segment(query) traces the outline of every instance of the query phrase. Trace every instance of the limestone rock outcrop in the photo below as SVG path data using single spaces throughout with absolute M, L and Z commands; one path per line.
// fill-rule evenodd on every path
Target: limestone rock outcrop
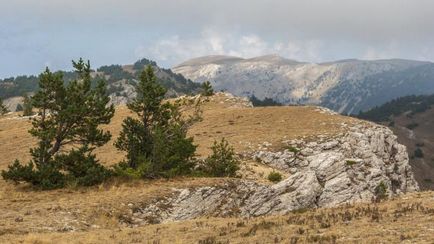
M 304 208 L 329 207 L 355 202 L 370 201 L 376 198 L 380 186 L 385 186 L 388 197 L 419 190 L 408 162 L 408 155 L 405 147 L 397 142 L 397 137 L 387 127 L 365 122 L 354 125 L 342 125 L 346 131 L 331 138 L 319 135 L 317 139 L 309 141 L 298 140 L 284 141 L 287 147 L 281 151 L 270 151 L 262 150 L 252 152 L 249 156 L 254 159 L 277 169 L 288 173 L 289 177 L 274 185 L 265 185 L 257 182 L 240 179 L 229 179 L 223 184 L 187 189 L 175 189 L 171 195 L 162 199 L 158 199 L 139 207 L 135 207 L 133 211 L 133 223 L 141 224 L 189 219 L 208 216 L 240 216 L 249 217 L 273 214 L 280 214 Z

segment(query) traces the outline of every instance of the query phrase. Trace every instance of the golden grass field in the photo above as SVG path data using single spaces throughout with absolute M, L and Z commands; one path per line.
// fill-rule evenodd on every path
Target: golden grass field
M 131 228 L 120 228 L 114 225 L 110 228 L 94 229 L 85 231 L 67 232 L 51 231 L 30 233 L 26 234 L 14 233 L 6 233 L 0 236 L 0 242 L 5 243 L 120 243 L 275 243 L 432 243 L 434 239 L 434 228 L 432 224 L 434 220 L 434 192 L 424 192 L 411 194 L 379 204 L 359 204 L 327 209 L 318 209 L 278 216 L 271 216 L 248 219 L 236 218 L 209 218 Z
M 228 98 L 223 94 L 219 94 L 202 103 L 203 115 L 203 121 L 194 125 L 188 133 L 194 137 L 195 143 L 199 146 L 197 152 L 201 156 L 205 156 L 210 152 L 209 148 L 215 140 L 225 137 L 234 147 L 238 153 L 249 149 L 249 145 L 256 147 L 264 142 L 268 142 L 278 147 L 283 140 L 292 139 L 303 137 L 307 138 L 319 135 L 333 135 L 341 132 L 341 123 L 353 123 L 355 119 L 338 115 L 331 116 L 327 114 L 317 112 L 315 107 L 299 106 L 294 106 L 258 108 L 247 108 L 239 105 L 237 98 Z M 35 142 L 27 132 L 31 125 L 29 119 L 19 118 L 17 112 L 0 118 L 0 169 L 4 168 L 16 159 L 25 161 L 30 160 L 29 149 Z M 104 164 L 111 165 L 122 160 L 124 156 L 112 144 L 119 134 L 124 117 L 133 116 L 124 105 L 116 108 L 116 113 L 110 124 L 103 127 L 112 133 L 112 140 L 104 146 L 96 151 L 97 156 Z
M 324 241 L 329 242 L 399 242 L 403 241 L 432 243 L 434 239 L 434 228 L 432 224 L 434 216 L 434 194 L 430 192 L 413 194 L 378 205 L 379 211 L 372 210 L 375 206 L 370 203 L 332 209 L 316 210 L 282 216 L 275 216 L 253 219 L 204 219 L 131 228 L 123 227 L 119 221 L 119 216 L 126 213 L 128 204 L 144 204 L 151 199 L 169 194 L 173 188 L 185 188 L 224 183 L 225 179 L 211 178 L 179 178 L 171 180 L 141 181 L 128 181 L 114 180 L 95 187 L 85 188 L 70 187 L 65 189 L 49 191 L 38 191 L 24 184 L 16 185 L 0 180 L 0 243 L 199 243 L 280 243 Z M 214 140 L 224 137 L 234 146 L 236 152 L 240 153 L 254 149 L 264 142 L 271 143 L 274 148 L 280 148 L 283 140 L 302 138 L 313 138 L 319 134 L 332 136 L 342 132 L 341 124 L 360 123 L 356 120 L 348 117 L 317 112 L 315 107 L 294 106 L 286 107 L 251 108 L 240 106 L 239 101 L 223 94 L 218 94 L 203 103 L 203 121 L 194 125 L 189 132 L 198 146 L 198 156 L 206 156 Z M 26 131 L 31 127 L 28 119 L 18 117 L 18 113 L 0 117 L 0 169 L 5 169 L 14 159 L 29 160 L 28 150 L 35 142 Z M 122 160 L 124 155 L 115 149 L 113 142 L 119 133 L 123 118 L 131 115 L 126 107 L 118 107 L 110 125 L 104 127 L 113 133 L 112 141 L 96 151 L 98 157 L 105 165 L 112 165 Z M 243 168 L 258 172 L 267 172 L 268 168 L 255 162 L 243 162 Z M 342 215 L 348 215 L 343 220 Z

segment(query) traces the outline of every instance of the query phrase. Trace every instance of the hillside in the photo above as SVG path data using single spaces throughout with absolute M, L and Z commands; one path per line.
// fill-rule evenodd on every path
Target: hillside
M 412 96 L 402 97 L 391 101 L 380 106 L 359 114 L 357 117 L 381 123 L 390 127 L 398 137 L 399 142 L 406 146 L 410 155 L 410 163 L 415 173 L 415 177 L 422 189 L 434 189 L 434 133 L 431 128 L 434 122 L 434 95 L 428 96 Z
M 302 211 L 283 215 L 249 219 L 233 218 L 205 218 L 187 221 L 152 225 L 134 228 L 103 228 L 99 226 L 95 226 L 85 231 L 50 231 L 34 233 L 25 235 L 26 232 L 12 233 L 5 231 L 0 236 L 0 242 L 21 243 L 110 243 L 114 242 L 125 243 L 261 243 L 430 243 L 434 237 L 434 232 L 431 227 L 434 217 L 433 192 L 426 192 L 422 193 L 410 194 L 403 198 L 396 199 L 378 204 L 359 204 L 336 208 Z M 130 189 L 128 188 L 112 187 L 112 191 L 101 190 L 101 195 Z M 83 193 L 79 196 L 87 196 L 87 193 Z
M 417 241 L 430 240 L 434 234 L 428 227 L 433 216 L 432 193 L 418 194 L 405 147 L 399 144 L 392 132 L 383 126 L 336 114 L 324 108 L 309 106 L 253 107 L 247 99 L 236 97 L 226 93 L 220 93 L 202 101 L 204 120 L 193 127 L 190 132 L 199 146 L 198 156 L 203 157 L 207 155 L 214 139 L 226 137 L 242 160 L 240 178 L 181 178 L 170 180 L 142 181 L 128 181 L 114 180 L 93 188 L 75 188 L 71 186 L 67 189 L 38 192 L 23 184 L 17 186 L 0 180 L 0 242 L 79 242 L 141 242 L 153 239 L 156 243 L 177 242 L 198 242 L 203 243 L 256 241 L 264 243 L 277 242 L 287 242 L 296 235 L 300 241 L 355 241 L 402 240 Z M 26 131 L 30 125 L 28 118 L 20 117 L 17 112 L 0 118 L 0 169 L 4 169 L 16 158 L 23 160 L 29 159 L 28 149 L 34 142 Z M 110 143 L 97 151 L 98 158 L 108 166 L 118 162 L 124 157 Z M 117 137 L 122 119 L 131 114 L 124 106 L 118 106 L 112 123 L 106 127 Z M 275 185 L 266 179 L 268 172 L 281 172 L 285 179 Z M 396 200 L 378 205 L 368 203 L 379 196 L 380 191 Z M 178 99 L 202 99 L 198 96 Z M 411 222 L 418 219 L 418 227 Z M 346 230 L 355 230 L 347 235 Z
M 434 92 L 434 63 L 395 59 L 389 60 L 365 61 L 352 59 L 318 64 L 301 62 L 290 60 L 274 55 L 265 56 L 248 59 L 226 56 L 208 56 L 187 61 L 174 67 L 173 71 L 182 75 L 196 82 L 210 81 L 217 90 L 225 90 L 239 96 L 254 96 L 260 99 L 270 98 L 284 104 L 315 104 L 323 106 L 344 114 L 355 114 L 362 110 L 366 110 L 375 106 L 380 105 L 395 98 L 407 95 L 429 94 Z
M 97 68 L 92 74 L 94 81 L 101 79 L 107 80 L 107 88 L 113 103 L 117 105 L 122 104 L 126 104 L 135 94 L 134 88 L 139 78 L 140 73 L 146 65 L 152 65 L 159 81 L 163 86 L 167 88 L 169 97 L 173 97 L 185 94 L 192 94 L 197 93 L 199 89 L 199 85 L 185 78 L 181 75 L 173 73 L 170 69 L 160 68 L 155 62 L 145 59 L 140 59 L 132 65 L 108 65 Z M 0 79 L 0 96 L 11 111 L 15 111 L 17 105 L 22 103 L 22 95 L 25 93 L 32 93 L 38 89 L 38 76 L 18 76 L 15 77 Z M 76 78 L 76 73 L 68 71 L 58 71 L 63 73 L 66 83 Z

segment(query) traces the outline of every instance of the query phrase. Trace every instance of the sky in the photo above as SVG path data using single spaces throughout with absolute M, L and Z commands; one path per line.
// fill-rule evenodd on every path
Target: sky
M 277 54 L 287 58 L 310 62 L 323 62 L 351 58 L 374 59 L 398 58 L 434 61 L 434 0 L 170 0 L 0 0 L 0 78 L 26 74 L 38 74 L 47 66 L 54 70 L 62 69 L 71 70 L 71 60 L 81 57 L 89 59 L 94 67 L 111 64 L 130 64 L 141 58 L 153 59 L 161 66 L 169 68 L 191 58 L 208 55 L 232 55 L 246 58 L 270 54 Z

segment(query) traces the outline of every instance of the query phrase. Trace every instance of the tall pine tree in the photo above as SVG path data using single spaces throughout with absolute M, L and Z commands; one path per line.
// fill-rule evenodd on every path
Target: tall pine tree
M 61 187 L 70 180 L 80 185 L 91 185 L 102 181 L 108 174 L 105 168 L 99 164 L 92 152 L 96 148 L 102 146 L 110 140 L 112 134 L 99 128 L 99 125 L 109 123 L 114 114 L 114 106 L 108 106 L 109 98 L 106 93 L 106 84 L 101 80 L 93 89 L 91 85 L 90 64 L 81 59 L 77 62 L 72 61 L 79 78 L 66 85 L 61 73 L 53 73 L 47 68 L 39 77 L 39 90 L 32 98 L 34 107 L 38 110 L 38 116 L 33 119 L 29 133 L 38 140 L 38 146 L 30 150 L 33 159 L 24 167 L 17 159 L 14 164 L 9 167 L 8 171 L 1 171 L 4 179 L 18 182 L 23 181 L 28 182 L 46 189 Z
M 210 82 L 208 81 L 206 81 L 202 83 L 201 87 L 202 91 L 201 94 L 204 96 L 210 96 L 214 95 L 214 91 Z
M 181 114 L 180 108 L 180 104 L 167 102 L 163 101 L 167 90 L 158 83 L 152 67 L 148 65 L 141 74 L 139 83 L 137 87 L 137 97 L 127 107 L 136 114 L 138 118 L 133 118 L 129 117 L 124 120 L 121 133 L 115 144 L 118 149 L 127 152 L 126 161 L 118 165 L 117 169 L 119 173 L 131 176 L 148 178 L 169 177 L 177 175 L 188 174 L 192 169 L 194 165 L 193 158 L 196 148 L 191 137 L 187 137 L 187 130 L 190 125 L 200 117 L 197 113 L 188 119 L 184 119 Z

